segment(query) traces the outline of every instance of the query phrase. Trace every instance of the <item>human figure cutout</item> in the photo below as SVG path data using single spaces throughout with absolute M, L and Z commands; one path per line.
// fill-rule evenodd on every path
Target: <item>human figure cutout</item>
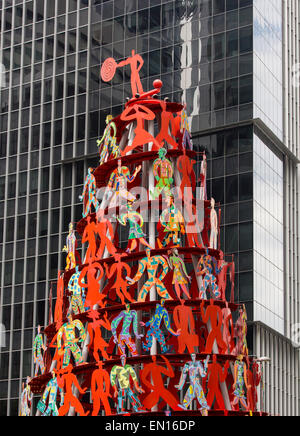
M 154 162 L 153 165 L 153 174 L 157 183 L 153 192 L 150 191 L 150 194 L 153 199 L 159 198 L 162 193 L 168 198 L 171 194 L 171 187 L 174 181 L 174 171 L 172 162 L 166 158 L 167 152 L 167 148 L 161 147 L 158 152 L 159 156 Z
M 141 339 L 144 336 L 138 334 L 138 316 L 136 310 L 131 310 L 129 304 L 126 305 L 126 310 L 123 311 L 112 321 L 111 326 L 115 344 L 117 344 L 121 355 L 126 356 L 126 346 L 130 351 L 133 357 L 138 356 L 136 345 L 131 336 L 130 330 L 132 324 L 134 334 L 137 340 Z M 119 335 L 117 334 L 117 330 L 123 320 L 122 328 Z
M 100 244 L 96 255 L 98 259 L 102 259 L 106 247 L 110 255 L 114 255 L 117 251 L 113 243 L 114 239 L 114 232 L 113 227 L 110 221 L 104 217 L 104 210 L 99 209 L 97 215 L 96 231 L 100 238 Z
M 142 344 L 143 349 L 148 352 L 152 349 L 153 340 L 155 339 L 159 342 L 161 349 L 162 353 L 167 353 L 168 349 L 166 345 L 166 341 L 161 328 L 162 321 L 164 321 L 165 327 L 170 334 L 177 337 L 181 334 L 180 328 L 176 333 L 171 327 L 170 318 L 167 310 L 164 306 L 166 300 L 162 299 L 161 303 L 156 306 L 155 314 L 153 316 L 146 324 L 143 322 L 139 323 L 143 326 L 150 327 L 146 335 L 146 342 Z
M 79 279 L 79 284 L 82 288 L 87 289 L 87 291 L 85 303 L 85 307 L 92 307 L 98 304 L 103 308 L 105 307 L 103 300 L 105 299 L 105 295 L 104 295 L 99 292 L 100 288 L 100 283 L 104 275 L 104 271 L 100 263 L 96 262 L 90 262 L 87 266 L 82 269 Z M 83 282 L 84 278 L 86 281 L 86 283 Z
M 185 198 L 186 194 L 194 198 L 193 192 L 195 191 L 196 187 L 196 178 L 195 173 L 193 168 L 197 161 L 190 159 L 187 155 L 185 147 L 183 150 L 183 155 L 180 156 L 177 161 L 177 166 L 178 170 L 182 176 L 182 182 L 181 180 L 180 190 L 181 198 Z
M 84 202 L 84 207 L 83 218 L 86 218 L 88 214 L 92 213 L 92 205 L 93 205 L 97 213 L 98 207 L 99 209 L 99 204 L 96 197 L 96 180 L 94 174 L 93 175 L 94 171 L 93 167 L 88 169 L 88 174 L 86 177 L 83 191 L 82 195 L 79 196 L 79 200 Z
M 27 377 L 26 384 L 22 383 L 22 391 L 20 401 L 20 405 L 19 416 L 24 417 L 28 417 L 31 415 L 31 411 L 33 396 L 30 386 L 30 383 L 32 379 L 29 377 Z
M 111 325 L 109 321 L 106 313 L 104 314 L 103 319 L 100 319 L 100 315 L 98 311 L 92 310 L 88 316 L 93 321 L 88 324 L 88 331 L 90 338 L 89 351 L 93 350 L 93 355 L 97 363 L 100 359 L 99 354 L 99 350 L 103 358 L 107 360 L 111 360 L 107 353 L 106 348 L 110 345 L 102 338 L 102 332 L 101 328 L 107 329 L 106 330 L 111 332 Z
M 180 126 L 181 132 L 183 136 L 182 141 L 183 148 L 187 149 L 188 145 L 191 150 L 193 149 L 193 142 L 192 140 L 190 127 L 188 117 L 186 111 L 186 104 L 185 107 L 182 111 L 181 114 L 181 122 Z
M 235 325 L 235 329 L 234 333 L 236 340 L 236 346 L 234 352 L 235 355 L 243 354 L 244 355 L 248 355 L 247 334 L 247 315 L 245 305 L 244 305 L 240 307 L 239 312 L 239 317 Z
M 167 203 L 168 207 L 165 209 L 163 211 L 160 218 L 160 222 L 164 230 L 165 237 L 162 242 L 157 238 L 157 242 L 160 249 L 167 247 L 172 243 L 173 246 L 177 247 L 181 246 L 181 234 L 185 234 L 185 221 L 183 216 L 180 210 L 176 207 L 175 202 L 174 196 L 172 195 L 167 198 Z
M 77 240 L 75 234 L 73 223 L 69 223 L 69 231 L 68 235 L 66 239 L 66 244 L 63 249 L 64 250 L 62 251 L 67 253 L 66 264 L 66 271 L 68 271 L 74 269 L 76 265 L 76 256 L 78 259 L 79 255 L 77 251 Z
M 96 224 L 93 220 L 92 222 L 90 216 L 88 216 L 87 219 L 87 223 L 84 230 L 82 237 L 82 244 L 88 243 L 88 246 L 85 257 L 85 263 L 89 263 L 89 262 L 94 260 L 96 256 L 96 250 L 97 248 L 96 243 L 96 239 L 97 229 Z
M 125 109 L 121 116 L 121 121 L 136 121 L 136 127 L 134 131 L 135 133 L 135 137 L 131 145 L 127 145 L 122 154 L 124 157 L 133 150 L 140 146 L 145 146 L 143 145 L 153 143 L 152 149 L 158 150 L 161 146 L 153 136 L 145 129 L 144 122 L 147 121 L 153 121 L 155 118 L 155 113 L 150 110 L 147 106 L 138 103 L 129 106 Z
M 191 306 L 185 306 L 185 300 L 181 300 L 181 305 L 175 307 L 173 314 L 173 319 L 177 330 L 181 330 L 181 334 L 177 337 L 178 339 L 178 354 L 184 354 L 187 347 L 189 354 L 195 353 L 195 348 L 199 346 L 199 338 L 195 330 L 195 321 Z
M 171 136 L 170 132 L 172 132 L 174 119 L 173 115 L 171 112 L 167 111 L 167 102 L 165 101 L 159 101 L 162 110 L 161 115 L 161 126 L 160 131 L 156 138 L 156 143 L 153 144 L 152 151 L 158 150 L 160 147 L 157 148 L 157 144 L 162 144 L 163 142 L 164 141 L 171 146 L 172 146 L 173 149 L 177 149 L 178 145 L 174 138 Z
M 159 255 L 151 256 L 151 252 L 150 248 L 146 248 L 147 257 L 142 259 L 139 263 L 138 271 L 134 278 L 127 277 L 127 281 L 131 286 L 138 282 L 146 271 L 148 272 L 148 278 L 141 290 L 138 297 L 138 302 L 144 302 L 151 289 L 156 285 L 157 292 L 161 298 L 168 300 L 172 300 L 163 282 L 169 270 L 168 264 L 164 257 Z M 158 275 L 161 267 L 162 271 L 160 275 Z
M 138 397 L 135 393 L 131 387 L 131 381 L 132 381 L 136 390 L 140 395 L 146 392 L 139 386 L 137 374 L 132 366 L 126 363 L 126 355 L 123 354 L 121 357 L 121 365 L 116 365 L 112 368 L 110 376 L 111 384 L 114 390 L 114 398 L 117 399 L 117 414 L 125 413 L 125 408 L 128 403 L 133 408 L 134 412 L 142 412 L 142 405 Z
M 216 405 L 218 405 L 219 410 L 225 410 L 225 405 L 224 401 L 223 396 L 220 389 L 220 383 L 224 383 L 226 380 L 228 372 L 230 365 L 229 361 L 226 361 L 224 368 L 218 363 L 217 359 L 217 355 L 213 354 L 213 362 L 208 365 L 208 372 L 207 376 L 208 378 L 208 382 L 207 386 L 208 388 L 207 401 L 210 408 L 211 408 L 215 398 L 216 402 L 214 408 L 217 409 Z
M 137 94 L 141 95 L 142 93 L 143 95 L 143 89 L 139 73 L 142 68 L 144 64 L 144 62 L 143 58 L 139 55 L 135 53 L 135 50 L 132 50 L 132 54 L 131 57 L 130 57 L 125 60 L 120 62 L 117 66 L 119 68 L 129 65 L 131 69 L 131 83 L 132 93 L 133 97 L 137 97 Z
M 201 165 L 200 176 L 199 180 L 200 184 L 200 200 L 205 201 L 207 200 L 207 158 L 205 153 L 203 153 L 203 159 Z
M 191 356 L 191 361 L 186 363 L 182 371 L 181 377 L 179 383 L 175 388 L 182 392 L 188 375 L 190 380 L 190 385 L 186 393 L 182 404 L 178 406 L 186 412 L 191 405 L 193 401 L 197 399 L 200 406 L 200 410 L 203 416 L 208 416 L 209 407 L 207 403 L 202 385 L 202 380 L 207 376 L 208 362 L 210 356 L 207 357 L 203 364 L 199 361 L 196 360 L 196 355 L 194 352 Z
M 236 410 L 239 406 L 241 404 L 247 412 L 249 410 L 247 402 L 247 398 L 245 392 L 245 387 L 247 391 L 253 387 L 248 383 L 247 374 L 247 366 L 244 361 L 244 357 L 242 354 L 237 357 L 237 361 L 235 362 L 234 371 L 234 383 L 233 387 L 234 391 L 234 399 L 232 405 L 233 410 Z
M 43 337 L 41 333 L 41 327 L 39 324 L 38 329 L 38 333 L 36 337 L 35 338 L 33 346 L 34 361 L 35 367 L 35 377 L 39 376 L 38 375 L 39 370 L 41 371 L 41 375 L 43 375 L 46 369 L 45 366 L 44 362 L 44 358 L 43 351 L 45 354 L 46 348 L 44 344 L 44 340 Z
M 128 239 L 130 242 L 129 248 L 126 251 L 127 253 L 131 253 L 135 251 L 138 246 L 138 242 L 144 246 L 152 249 L 146 240 L 146 235 L 143 231 L 144 220 L 141 214 L 133 210 L 133 201 L 128 201 L 127 206 L 127 212 L 120 215 L 120 217 L 116 217 L 117 221 L 124 227 L 129 223 L 129 234 Z
M 111 265 L 110 270 L 105 262 L 104 265 L 107 279 L 109 280 L 116 275 L 116 280 L 114 285 L 109 288 L 111 289 L 115 289 L 117 294 L 121 301 L 123 306 L 127 300 L 132 303 L 136 302 L 135 301 L 127 290 L 128 285 L 127 280 L 123 278 L 123 271 L 126 273 L 125 277 L 129 277 L 131 274 L 131 269 L 127 262 L 122 262 L 122 258 L 123 258 L 127 255 L 123 253 L 115 253 L 114 258 L 115 262 Z
M 234 324 L 231 310 L 230 310 L 228 301 L 227 303 L 226 301 L 226 307 L 222 309 L 223 317 L 223 339 L 227 346 L 227 348 L 226 353 L 231 354 L 234 349 L 235 345 L 234 340 Z
M 249 410 L 253 412 L 257 411 L 257 405 L 258 401 L 257 388 L 260 384 L 262 376 L 262 375 L 259 370 L 259 366 L 256 361 L 254 361 L 252 367 L 252 371 L 248 367 L 247 374 L 247 378 L 248 382 L 251 387 L 247 391 L 247 401 L 249 406 Z
M 181 302 L 181 289 L 188 299 L 191 299 L 189 292 L 187 288 L 187 284 L 192 281 L 187 272 L 186 267 L 176 248 L 174 248 L 168 252 L 168 257 L 167 258 L 170 269 L 173 271 L 173 279 L 172 284 L 174 285 L 177 296 Z
M 103 369 L 103 362 L 99 360 L 97 364 L 98 369 L 93 372 L 91 382 L 91 394 L 92 398 L 93 408 L 92 416 L 98 416 L 102 402 L 105 411 L 105 415 L 108 416 L 112 415 L 110 404 L 108 399 L 111 398 L 110 391 L 111 384 L 110 379 L 108 372 Z
M 87 392 L 87 388 L 82 389 L 76 377 L 72 372 L 73 367 L 70 364 L 65 370 L 62 378 L 62 382 L 64 386 L 65 391 L 64 402 L 63 406 L 60 407 L 59 412 L 59 416 L 66 416 L 69 411 L 71 407 L 74 407 L 76 413 L 83 417 L 89 415 L 89 411 L 85 412 L 79 400 L 73 393 L 73 387 L 77 388 L 82 396 Z
M 198 263 L 197 270 L 196 274 L 203 277 L 202 282 L 202 286 L 201 286 L 199 298 L 207 300 L 207 288 L 210 287 L 216 300 L 221 298 L 221 293 L 219 287 L 217 283 L 217 276 L 222 270 L 224 266 L 225 262 L 223 262 L 219 270 L 218 264 L 215 258 L 209 255 L 209 252 L 207 248 L 206 254 L 201 257 Z
M 67 368 L 70 363 L 71 356 L 73 356 L 76 366 L 82 364 L 83 360 L 82 351 L 78 345 L 78 343 L 83 343 L 86 338 L 86 332 L 82 322 L 78 319 L 73 320 L 72 314 L 68 313 L 67 318 L 67 322 L 62 326 L 58 332 L 57 337 L 57 344 L 58 354 L 63 355 L 63 368 Z M 80 335 L 78 339 L 76 336 L 76 329 L 78 330 Z
M 81 286 L 79 284 L 80 271 L 78 266 L 76 266 L 75 272 L 71 277 L 68 284 L 68 291 L 70 292 L 71 296 L 71 307 L 74 314 L 77 315 L 85 312 L 84 308 L 83 297 L 83 290 Z
M 205 312 L 204 307 L 205 303 L 203 299 L 200 307 L 202 319 L 205 324 L 211 323 L 211 330 L 207 339 L 205 354 L 212 354 L 213 348 L 215 341 L 218 346 L 223 354 L 226 350 L 226 344 L 223 340 L 222 328 L 223 320 L 223 316 L 222 311 L 220 307 L 215 305 L 213 299 L 211 299 L 210 303 Z
M 165 382 L 163 376 L 174 378 L 174 373 L 173 369 L 168 360 L 165 356 L 161 356 L 167 367 L 157 364 L 157 356 L 152 356 L 152 363 L 146 365 L 141 372 L 141 381 L 144 386 L 148 388 L 152 392 L 143 400 L 144 407 L 149 410 L 150 410 L 159 403 L 161 398 L 166 404 L 170 406 L 173 411 L 179 411 L 180 409 L 178 406 L 178 399 L 175 398 L 165 386 Z M 149 381 L 149 377 L 150 379 L 152 382 Z
M 116 124 L 112 121 L 113 119 L 112 115 L 108 115 L 106 118 L 106 122 L 107 126 L 106 127 L 103 135 L 101 139 L 97 141 L 97 146 L 99 147 L 100 161 L 100 166 L 107 162 L 109 155 L 109 147 L 111 147 L 113 157 L 115 158 L 119 157 L 120 152 L 116 142 L 117 129 Z M 111 133 L 113 129 L 113 136 Z
M 53 375 L 51 379 L 48 383 L 44 392 L 36 408 L 42 413 L 42 416 L 59 416 L 59 412 L 57 406 L 57 401 L 58 393 L 60 393 L 60 407 L 62 407 L 64 403 L 64 392 L 62 388 L 58 382 L 57 371 L 52 371 L 51 375 Z M 46 406 L 47 400 L 48 398 L 48 403 Z
M 185 222 L 186 235 L 189 248 L 193 248 L 194 247 L 203 248 L 204 246 L 201 234 L 203 230 L 204 226 L 204 222 L 199 222 L 199 210 L 197 209 L 195 204 L 193 204 L 193 197 L 188 195 L 184 197 Z M 204 208 L 203 210 L 203 216 L 204 214 Z M 204 215 L 203 218 L 204 220 Z
M 62 324 L 63 320 L 63 310 L 64 290 L 64 277 L 61 273 L 61 271 L 58 272 L 57 289 L 57 296 L 54 315 L 54 321 L 56 324 L 57 328 L 60 328 Z
M 211 224 L 210 243 L 210 248 L 213 249 L 217 250 L 218 248 L 218 237 L 219 231 L 218 222 L 218 218 L 217 213 L 215 209 L 215 201 L 212 197 L 211 201 L 211 205 L 210 220 Z

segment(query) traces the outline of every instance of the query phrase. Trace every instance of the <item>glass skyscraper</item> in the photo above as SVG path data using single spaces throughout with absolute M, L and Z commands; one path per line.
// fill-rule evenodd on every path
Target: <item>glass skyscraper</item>
M 62 252 L 69 224 L 80 220 L 83 208 L 78 199 L 88 167 L 98 164 L 96 141 L 104 130 L 106 116 L 120 113 L 122 103 L 130 93 L 130 71 L 118 70 L 112 83 L 103 83 L 100 78 L 100 66 L 108 56 L 120 61 L 129 55 L 134 48 L 146 62 L 141 72 L 144 89 L 151 89 L 153 80 L 160 77 L 163 81 L 162 97 L 186 103 L 196 150 L 207 152 L 209 173 L 208 195 L 214 197 L 222 211 L 222 248 L 228 256 L 234 254 L 236 265 L 236 300 L 246 304 L 249 324 L 249 347 L 253 355 L 270 357 L 265 374 L 265 409 L 272 414 L 299 415 L 299 338 L 295 338 L 295 329 L 300 322 L 299 209 L 299 127 L 300 115 L 299 90 L 292 71 L 299 61 L 299 0 L 1 0 L 0 78 L 0 293 L 0 415 L 17 415 L 22 381 L 33 372 L 32 346 L 38 325 L 47 325 L 49 320 L 49 295 L 55 293 L 56 270 L 64 268 L 65 256 Z

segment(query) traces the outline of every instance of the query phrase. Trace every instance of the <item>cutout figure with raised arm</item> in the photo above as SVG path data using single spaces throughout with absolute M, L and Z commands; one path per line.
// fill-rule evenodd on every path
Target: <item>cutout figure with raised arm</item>
M 121 355 L 126 356 L 126 345 L 133 356 L 137 356 L 138 354 L 135 342 L 132 340 L 130 330 L 132 324 L 134 334 L 137 340 L 141 339 L 144 336 L 138 334 L 138 316 L 136 311 L 130 309 L 130 305 L 128 303 L 126 306 L 126 310 L 121 312 L 111 323 L 112 332 L 114 339 L 115 344 L 117 344 Z M 121 331 L 118 337 L 117 331 L 118 327 L 123 320 L 123 322 Z

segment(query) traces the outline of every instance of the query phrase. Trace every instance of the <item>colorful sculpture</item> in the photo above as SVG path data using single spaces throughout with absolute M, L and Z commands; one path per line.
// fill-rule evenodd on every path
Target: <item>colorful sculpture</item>
M 71 356 L 73 356 L 76 366 L 83 363 L 82 351 L 78 345 L 78 343 L 85 341 L 86 337 L 86 333 L 83 325 L 81 321 L 77 319 L 74 321 L 70 313 L 67 317 L 67 322 L 62 326 L 58 332 L 57 339 L 57 347 L 59 351 L 59 354 L 63 355 L 63 363 L 62 368 L 68 367 L 70 363 Z M 78 330 L 80 335 L 79 339 L 76 338 L 76 329 Z
M 79 268 L 77 265 L 76 270 L 76 272 L 72 275 L 69 281 L 68 286 L 69 293 L 71 294 L 71 307 L 74 314 L 77 315 L 85 312 L 83 300 L 83 292 L 82 288 L 79 284 L 79 278 L 81 274 L 80 270 L 79 272 Z
M 190 381 L 190 385 L 183 400 L 183 404 L 178 406 L 184 410 L 188 410 L 194 400 L 197 399 L 200 406 L 200 410 L 203 416 L 207 416 L 208 414 L 209 407 L 207 403 L 203 389 L 201 380 L 207 376 L 208 363 L 210 356 L 207 356 L 203 366 L 201 362 L 196 360 L 196 353 L 191 355 L 192 360 L 186 363 L 182 371 L 181 378 L 179 384 L 176 388 L 180 391 L 182 391 L 186 382 L 187 376 L 189 376 Z
M 164 354 L 168 352 L 168 349 L 166 345 L 165 338 L 163 334 L 161 328 L 161 324 L 163 320 L 167 330 L 170 334 L 174 336 L 178 336 L 181 334 L 181 330 L 174 332 L 171 326 L 168 312 L 164 306 L 166 300 L 162 299 L 161 304 L 156 305 L 156 310 L 154 315 L 151 320 L 146 323 L 141 322 L 141 326 L 150 327 L 146 335 L 146 342 L 142 344 L 143 349 L 147 352 L 151 350 L 153 343 L 154 338 L 160 343 L 162 353 Z
M 89 215 L 87 218 L 87 223 L 84 231 L 82 237 L 82 244 L 88 243 L 87 251 L 86 251 L 84 264 L 92 261 L 95 260 L 96 256 L 97 246 L 96 242 L 97 226 L 95 222 L 91 221 L 91 217 Z
M 187 114 L 185 109 L 183 109 L 181 113 L 181 131 L 183 134 L 182 144 L 184 149 L 188 149 L 187 148 L 188 145 L 191 150 L 193 149 L 193 144 L 191 136 L 191 132 Z
M 63 249 L 64 250 L 62 251 L 67 253 L 66 266 L 66 271 L 68 271 L 74 269 L 76 265 L 76 255 L 78 254 L 76 249 L 77 247 L 77 242 L 74 230 L 73 225 L 71 222 L 69 225 L 69 233 L 66 240 L 66 244 Z
M 134 278 L 126 277 L 130 285 L 133 285 L 139 281 L 142 277 L 146 270 L 148 271 L 148 279 L 143 286 L 139 293 L 138 302 L 144 302 L 151 289 L 155 286 L 160 297 L 168 300 L 172 299 L 169 294 L 163 282 L 163 281 L 169 270 L 167 261 L 163 257 L 158 255 L 151 257 L 151 250 L 148 248 L 146 248 L 147 257 L 142 259 L 139 263 L 138 271 Z M 158 276 L 160 266 L 162 269 L 162 273 Z
M 83 268 L 79 277 L 79 284 L 82 288 L 87 289 L 85 304 L 86 307 L 93 307 L 99 303 L 101 307 L 105 307 L 103 300 L 105 299 L 105 295 L 101 294 L 99 291 L 100 287 L 100 283 L 104 275 L 104 270 L 99 262 L 94 262 L 87 264 L 89 265 Z M 86 282 L 85 284 L 84 279 Z
M 83 218 L 88 217 L 86 216 L 92 212 L 92 205 L 94 206 L 96 213 L 99 207 L 99 204 L 96 197 L 96 181 L 93 172 L 94 170 L 91 168 L 89 168 L 87 177 L 86 177 L 83 191 L 82 195 L 79 196 L 80 201 L 84 201 L 84 207 Z
M 126 356 L 126 345 L 133 356 L 137 356 L 138 355 L 135 342 L 131 338 L 130 329 L 132 323 L 134 333 L 137 340 L 141 339 L 144 336 L 138 334 L 138 321 L 137 312 L 133 310 L 130 310 L 130 306 L 128 303 L 126 306 L 126 310 L 121 312 L 112 322 L 111 325 L 112 332 L 114 339 L 115 344 L 117 344 L 121 355 Z M 119 324 L 123 321 L 121 332 L 118 336 L 117 331 Z
M 122 166 L 122 161 L 123 160 L 119 159 L 117 169 L 113 171 L 110 177 L 109 182 L 107 188 L 107 193 L 106 195 L 110 202 L 110 207 L 122 206 L 121 199 L 133 202 L 137 200 L 132 194 L 128 192 L 127 188 L 127 184 L 134 182 L 134 181 L 141 170 L 141 166 L 137 167 L 132 177 L 130 171 L 126 166 Z
M 109 152 L 111 147 L 113 157 L 116 159 L 120 156 L 120 151 L 116 141 L 117 129 L 116 124 L 112 121 L 113 117 L 109 114 L 106 118 L 106 122 L 107 126 L 101 139 L 97 141 L 97 146 L 99 147 L 100 161 L 100 166 L 107 162 L 110 154 Z M 111 133 L 113 130 L 113 136 Z
M 137 212 L 133 211 L 133 202 L 128 200 L 127 209 L 127 213 L 122 214 L 120 217 L 116 217 L 117 221 L 123 226 L 129 225 L 129 236 L 128 238 L 130 242 L 130 246 L 126 252 L 129 253 L 133 252 L 138 246 L 138 241 L 143 245 L 151 249 L 153 248 L 148 244 L 145 238 L 146 236 L 143 232 L 142 228 L 144 224 L 143 216 Z
M 98 209 L 97 215 L 97 219 L 96 230 L 100 238 L 100 244 L 96 256 L 98 259 L 102 259 L 104 253 L 106 248 L 110 255 L 114 255 L 117 251 L 115 246 L 113 242 L 114 240 L 114 231 L 113 227 L 111 223 L 108 219 L 104 217 L 104 212 L 102 209 Z
M 165 236 L 162 242 L 158 239 L 158 244 L 159 248 L 167 247 L 170 243 L 174 246 L 181 246 L 181 240 L 180 233 L 185 235 L 184 219 L 182 214 L 179 210 L 175 205 L 173 195 L 167 198 L 168 204 L 168 208 L 163 211 L 160 218 L 160 222 L 164 229 Z
M 150 192 L 152 199 L 158 198 L 163 192 L 167 198 L 171 195 L 171 187 L 174 181 L 173 176 L 174 173 L 173 166 L 170 160 L 166 158 L 167 150 L 163 147 L 159 149 L 158 155 L 159 153 L 159 158 L 154 161 L 153 168 L 153 172 L 155 179 L 157 183 L 155 187 L 154 192 Z
M 234 383 L 233 387 L 234 391 L 234 399 L 232 405 L 234 410 L 240 404 L 245 408 L 243 409 L 248 410 L 247 397 L 245 392 L 245 388 L 248 390 L 252 389 L 250 385 L 248 385 L 247 374 L 247 364 L 243 361 L 244 357 L 243 355 L 239 355 L 235 363 L 234 370 Z
M 132 366 L 126 363 L 126 356 L 123 354 L 121 357 L 121 362 L 122 366 L 115 365 L 112 369 L 110 376 L 111 384 L 114 390 L 114 397 L 118 400 L 117 405 L 117 413 L 120 414 L 125 413 L 126 401 L 133 408 L 134 412 L 142 412 L 143 407 L 139 399 L 136 395 L 131 388 L 131 379 L 134 384 L 135 388 L 138 393 L 143 394 L 144 390 L 140 387 L 138 383 L 138 379 L 135 371 Z
M 127 290 L 128 285 L 127 281 L 123 277 L 123 270 L 127 276 L 127 277 L 131 275 L 131 270 L 130 266 L 126 263 L 122 261 L 122 257 L 123 258 L 127 255 L 123 253 L 119 254 L 117 252 L 114 256 L 115 261 L 109 269 L 107 264 L 105 262 L 104 265 L 107 279 L 109 280 L 116 275 L 116 281 L 114 285 L 110 286 L 110 289 L 115 289 L 117 294 L 121 301 L 124 306 L 126 299 L 132 303 L 135 301 L 131 296 Z
M 59 386 L 55 370 L 51 372 L 52 377 L 48 383 L 44 392 L 36 408 L 41 412 L 42 416 L 59 416 L 58 408 L 57 405 L 57 401 L 58 393 L 60 393 L 60 407 L 62 407 L 64 403 L 64 393 L 63 389 Z M 48 404 L 47 402 L 48 399 Z
M 109 345 L 103 338 L 101 328 L 107 329 L 106 330 L 111 332 L 111 325 L 105 312 L 103 319 L 99 319 L 100 315 L 97 311 L 91 310 L 88 316 L 93 322 L 89 323 L 87 331 L 88 331 L 90 339 L 89 346 L 89 350 L 92 351 L 96 362 L 100 362 L 99 350 L 103 358 L 103 359 L 110 360 L 110 358 L 107 353 L 106 349 Z
M 209 285 L 215 298 L 215 299 L 219 299 L 221 296 L 216 276 L 221 273 L 224 263 L 219 270 L 216 260 L 211 256 L 209 254 L 208 250 L 206 250 L 206 254 L 201 257 L 198 264 L 197 269 L 197 276 L 203 277 L 202 284 L 200 291 L 199 298 L 207 300 L 207 296 L 206 292 Z
M 22 391 L 20 401 L 20 407 L 19 416 L 22 417 L 29 417 L 31 414 L 32 402 L 33 396 L 29 383 L 31 382 L 31 378 L 27 377 L 26 383 L 26 387 L 23 382 L 22 386 L 23 390 Z
M 43 337 L 41 333 L 41 326 L 38 326 L 38 333 L 36 337 L 35 338 L 33 346 L 34 359 L 35 369 L 35 377 L 37 377 L 39 370 L 41 371 L 41 375 L 43 375 L 45 371 L 44 357 L 42 351 L 42 349 L 45 353 L 46 349 Z
M 180 257 L 177 249 L 173 249 L 167 253 L 169 256 L 168 261 L 170 270 L 173 270 L 173 280 L 172 284 L 174 285 L 177 296 L 180 301 L 181 299 L 181 289 L 189 300 L 190 296 L 186 285 L 191 281 L 191 279 L 187 272 L 184 262 Z
M 205 152 L 203 155 L 203 160 L 201 164 L 200 175 L 199 182 L 200 180 L 200 200 L 205 201 L 207 200 L 207 160 Z

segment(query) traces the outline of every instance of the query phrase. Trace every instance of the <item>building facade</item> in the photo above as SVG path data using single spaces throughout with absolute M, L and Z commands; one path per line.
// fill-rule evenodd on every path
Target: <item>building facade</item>
M 196 150 L 207 152 L 209 172 L 208 195 L 214 197 L 222 211 L 222 247 L 226 254 L 235 256 L 237 273 L 236 300 L 246 304 L 249 324 L 249 347 L 253 355 L 272 359 L 265 369 L 265 394 L 260 396 L 265 408 L 271 414 L 299 415 L 299 359 L 297 331 L 299 324 L 299 137 L 299 88 L 295 66 L 299 61 L 299 0 L 291 0 L 55 0 L 2 0 L 1 7 L 0 213 L 0 326 L 0 415 L 16 415 L 22 381 L 33 372 L 32 346 L 38 325 L 47 325 L 49 318 L 49 293 L 59 268 L 63 268 L 65 256 L 62 252 L 69 223 L 81 220 L 82 206 L 78 200 L 87 168 L 98 163 L 96 140 L 104 130 L 106 115 L 120 113 L 120 105 L 130 93 L 130 71 L 118 71 L 113 83 L 102 83 L 99 76 L 100 66 L 106 58 L 125 59 L 134 48 L 146 61 L 141 73 L 144 89 L 150 89 L 155 78 L 163 79 L 163 96 L 187 104 Z

